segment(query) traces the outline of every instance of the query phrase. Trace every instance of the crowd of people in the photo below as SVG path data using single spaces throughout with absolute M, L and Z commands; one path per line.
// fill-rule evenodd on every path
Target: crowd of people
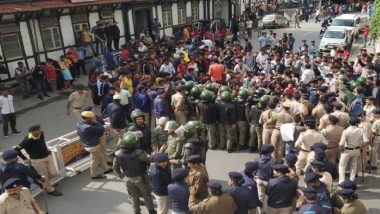
M 66 113 L 74 112 L 78 119 L 76 126 L 81 142 L 91 159 L 91 179 L 106 179 L 105 175 L 114 171 L 117 176 L 125 181 L 134 213 L 141 213 L 141 195 L 150 213 L 168 214 L 169 208 L 175 214 L 192 213 L 263 213 L 266 209 L 268 214 L 285 213 L 335 213 L 358 214 L 367 212 L 364 206 L 357 197 L 355 180 L 366 170 L 377 170 L 377 152 L 380 141 L 380 54 L 372 54 L 363 49 L 354 61 L 350 61 L 346 53 L 336 50 L 327 55 L 318 51 L 312 41 L 303 40 L 300 46 L 295 46 L 295 40 L 291 33 L 278 37 L 275 32 L 262 32 L 258 40 L 260 50 L 253 50 L 251 43 L 247 40 L 244 46 L 235 35 L 229 42 L 216 22 L 204 22 L 208 23 L 195 27 L 187 27 L 171 37 L 154 32 L 154 37 L 145 31 L 139 37 L 124 44 L 119 54 L 113 54 L 113 48 L 106 42 L 107 50 L 102 53 L 103 39 L 98 37 L 99 45 L 90 48 L 94 54 L 88 74 L 91 96 L 94 106 L 85 106 L 86 92 L 83 85 L 78 85 L 70 96 Z M 31 186 L 27 177 L 31 177 L 53 196 L 63 195 L 49 181 L 56 173 L 40 124 L 30 125 L 26 138 L 13 150 L 4 151 L 3 158 L 6 162 L 0 167 L 0 180 L 5 191 L 0 197 L 0 210 L 4 213 L 43 213 L 25 188 Z M 255 159 L 244 164 L 244 172 L 228 172 L 228 187 L 223 187 L 217 183 L 209 181 L 207 170 L 207 154 L 208 150 L 224 150 L 228 153 L 243 151 L 259 154 Z M 82 47 L 71 47 L 66 56 L 62 56 L 57 66 L 62 71 L 63 81 L 61 87 L 70 89 L 73 76 L 80 74 L 76 66 L 68 66 L 69 62 L 77 62 L 82 59 L 78 54 Z M 44 71 L 56 69 L 53 61 L 39 64 L 33 71 L 39 98 L 48 95 L 44 89 L 43 80 Z M 106 154 L 105 137 L 112 129 L 117 137 L 117 149 L 111 164 Z M 21 83 L 26 69 L 20 62 L 17 72 Z M 25 199 L 17 212 L 11 210 L 18 202 L 10 198 Z M 17 163 L 18 156 L 33 167 L 26 168 Z M 111 129 L 104 129 L 104 118 L 109 118 Z M 0 100 L 9 100 L 6 88 Z M 334 179 L 339 183 L 337 191 L 333 183 Z M 156 19 L 153 27 L 161 26 Z M 26 151 L 30 158 L 23 155 L 22 150 Z M 158 204 L 155 209 L 153 196 Z M 223 34 L 223 42 L 217 39 Z M 116 46 L 118 42 L 110 38 Z M 346 170 L 351 171 L 346 178 Z M 0 106 L 4 109 L 5 101 Z

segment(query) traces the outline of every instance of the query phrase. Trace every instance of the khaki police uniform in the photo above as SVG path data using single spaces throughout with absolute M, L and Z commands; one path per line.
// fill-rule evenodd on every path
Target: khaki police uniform
M 322 129 L 326 128 L 329 123 L 329 118 L 328 120 L 329 114 L 325 114 L 320 118 L 319 123 L 318 130 L 322 130 Z
M 271 144 L 271 137 L 273 130 L 275 127 L 275 122 L 277 121 L 273 120 L 273 118 L 276 113 L 274 110 L 270 109 L 268 109 L 263 112 L 260 117 L 259 122 L 263 127 L 262 136 L 263 139 L 262 140 L 263 144 Z
M 361 153 L 358 160 L 357 167 L 357 173 L 363 170 L 363 169 L 365 170 L 367 166 L 369 158 L 368 155 L 370 150 L 369 145 L 366 145 L 361 148 Z M 367 144 L 371 138 L 372 132 L 371 130 L 372 124 L 367 120 L 362 122 L 358 125 L 358 127 L 363 129 L 363 132 L 368 136 L 368 140 Z
M 236 211 L 237 207 L 236 203 L 235 203 L 233 198 L 227 193 L 221 193 L 223 194 L 219 196 L 215 195 L 210 196 L 207 198 L 197 203 L 197 202 L 195 198 L 196 197 L 190 196 L 189 203 L 189 207 L 190 211 L 194 213 L 211 214 L 221 214 L 223 213 L 228 214 L 232 214 Z
M 372 146 L 370 147 L 371 153 L 371 166 L 373 167 L 377 167 L 378 153 L 377 154 L 378 148 L 379 143 L 380 145 L 380 119 L 377 119 L 372 125 L 372 130 L 373 137 Z
M 208 172 L 207 172 L 206 168 L 202 163 L 198 168 L 190 170 L 189 175 L 186 180 L 187 185 L 188 184 L 190 191 L 190 195 L 195 197 L 195 199 L 200 201 L 201 200 L 206 199 L 208 195 L 208 189 L 207 184 L 209 180 Z
M 344 204 L 340 211 L 340 214 L 366 214 L 366 208 L 362 202 L 359 200 L 357 199 L 353 201 L 354 202 Z
M 321 118 L 325 113 L 323 105 L 319 103 L 312 111 L 312 114 L 311 115 L 315 117 L 316 120 L 319 124 L 319 122 Z
M 351 181 L 355 181 L 355 178 L 357 170 L 357 164 L 360 154 L 360 149 L 363 144 L 363 140 L 368 143 L 368 137 L 363 130 L 363 129 L 355 126 L 351 126 L 344 130 L 339 145 L 344 148 L 341 154 L 339 164 L 339 183 L 345 182 L 345 172 L 348 162 L 351 161 L 350 170 L 351 168 L 350 179 Z
M 373 110 L 377 109 L 376 108 L 376 106 L 372 105 L 364 105 L 363 109 L 366 113 L 367 120 L 372 122 L 376 119 L 374 119 L 374 115 Z
M 280 128 L 282 124 L 291 123 L 293 122 L 293 117 L 288 113 L 284 110 L 274 115 L 273 119 L 275 122 L 275 128 L 272 133 L 271 139 L 271 143 L 274 147 L 274 151 L 272 155 L 276 160 L 277 162 L 281 161 L 282 157 L 284 156 L 284 152 L 285 144 L 282 139 L 281 137 Z
M 175 119 L 176 117 L 176 122 L 181 125 L 185 125 L 187 122 L 187 113 L 185 110 L 185 100 L 184 95 L 183 95 L 179 92 L 178 92 L 171 96 L 171 105 L 174 111 Z
M 73 114 L 77 117 L 78 120 L 81 120 L 82 119 L 81 114 L 81 110 L 84 105 L 85 105 L 87 96 L 87 91 L 82 91 L 84 92 L 80 93 L 78 91 L 74 91 L 76 92 L 71 93 L 69 97 L 70 106 L 72 106 L 72 110 Z
M 350 118 L 349 114 L 340 110 L 336 110 L 331 114 L 335 116 L 339 119 L 339 121 L 337 125 L 341 126 L 341 127 L 345 128 L 349 127 L 350 123 L 349 122 Z
M 315 143 L 321 142 L 322 143 L 327 144 L 327 142 L 324 136 L 320 133 L 313 129 L 308 129 L 304 132 L 301 132 L 296 142 L 295 143 L 295 147 L 299 149 L 300 151 L 298 155 L 298 159 L 295 165 L 296 167 L 297 174 L 300 174 L 301 170 L 303 170 L 307 163 L 308 158 L 310 151 L 310 147 Z
M 31 195 L 29 189 L 23 187 L 20 193 L 19 198 L 19 199 L 14 198 L 9 196 L 10 195 L 6 192 L 0 195 L 0 214 L 34 214 L 36 213 L 32 205 L 32 204 L 35 200 L 34 199 Z
M 320 133 L 326 138 L 327 142 L 327 150 L 325 151 L 326 157 L 327 160 L 335 164 L 338 157 L 339 157 L 340 151 L 339 144 L 344 128 L 340 126 L 336 125 L 328 125 L 328 126 L 321 130 Z

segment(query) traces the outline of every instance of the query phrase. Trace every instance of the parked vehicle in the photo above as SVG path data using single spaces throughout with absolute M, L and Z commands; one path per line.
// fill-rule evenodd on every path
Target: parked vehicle
M 283 16 L 279 14 L 268 14 L 270 15 L 265 15 L 262 20 L 263 24 L 263 28 L 277 28 L 281 26 L 281 27 L 285 27 L 289 26 L 289 21 Z
M 319 50 L 322 51 L 329 51 L 335 47 L 341 47 L 346 48 L 346 47 L 350 48 L 352 43 L 352 40 L 350 34 L 347 29 L 344 28 L 346 27 L 338 27 L 330 26 L 332 27 L 328 27 L 321 40 Z
M 331 26 L 343 27 L 347 30 L 348 30 L 352 37 L 357 38 L 358 38 L 359 34 L 360 34 L 360 30 L 364 28 L 361 23 L 361 16 L 358 14 L 342 14 L 333 19 Z

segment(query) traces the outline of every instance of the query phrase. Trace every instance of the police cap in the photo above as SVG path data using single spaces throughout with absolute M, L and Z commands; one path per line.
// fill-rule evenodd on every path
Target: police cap
M 320 176 L 321 177 L 320 175 L 313 172 L 308 172 L 310 173 L 306 173 L 305 176 L 304 181 L 307 183 L 319 180 Z
M 251 171 L 255 171 L 258 170 L 258 162 L 246 162 L 245 165 L 245 170 Z
M 303 193 L 308 194 L 316 194 L 317 192 L 314 188 L 308 187 L 304 188 L 302 190 Z
M 41 125 L 39 124 L 32 124 L 28 127 L 28 131 L 31 132 L 35 131 L 41 128 Z
M 173 179 L 176 180 L 182 180 L 188 176 L 188 170 L 184 168 L 178 168 L 174 170 L 173 175 Z
M 192 155 L 190 156 L 185 160 L 189 163 L 194 163 L 192 164 L 196 163 L 200 163 L 201 162 L 201 158 L 200 155 Z
M 262 146 L 260 152 L 260 154 L 264 154 L 263 155 L 272 153 L 274 150 L 274 149 L 273 145 L 269 144 L 265 144 L 263 145 Z
M 316 148 L 315 150 L 314 148 L 315 158 L 315 159 L 319 161 L 323 161 L 324 160 L 326 156 L 325 152 L 321 149 L 320 148 Z
M 209 188 L 215 191 L 221 191 L 222 189 L 222 188 L 221 184 L 214 182 L 208 182 L 207 185 Z
M 355 190 L 357 189 L 357 185 L 352 181 L 351 180 L 347 180 L 345 181 L 344 181 L 338 184 L 338 186 L 344 189 L 351 189 Z
M 310 162 L 311 166 L 315 168 L 323 168 L 325 166 L 324 162 L 316 160 L 314 160 Z
M 232 171 L 234 172 L 229 172 L 228 175 L 230 179 L 234 179 L 238 180 L 243 179 L 242 173 L 241 175 L 239 172 L 236 172 Z
M 321 149 L 322 151 L 326 151 L 327 149 L 327 145 L 323 143 L 319 142 L 316 143 L 315 143 L 311 146 L 310 150 L 312 150 L 312 151 L 316 149 Z
M 4 182 L 2 186 L 3 186 L 4 189 L 12 189 L 17 187 L 21 185 L 22 185 L 22 183 L 21 179 L 17 178 L 10 178 Z
M 7 150 L 2 153 L 2 156 L 3 160 L 6 160 L 4 161 L 16 158 L 18 155 L 19 154 L 18 151 L 17 151 L 13 149 L 9 150 Z
M 285 155 L 285 160 L 287 164 L 292 166 L 296 163 L 298 159 L 296 155 L 292 153 L 289 153 Z
M 153 157 L 154 161 L 159 163 L 162 162 L 166 162 L 168 159 L 168 155 L 165 153 L 156 153 Z
M 336 124 L 340 121 L 339 120 L 336 116 L 332 115 L 330 115 L 329 114 L 328 119 L 332 124 Z
M 157 89 L 156 92 L 157 94 L 161 94 L 165 93 L 165 90 L 161 88 Z
M 283 173 L 287 173 L 289 172 L 288 168 L 289 167 L 283 164 L 276 164 L 272 166 L 272 169 Z
M 338 190 L 337 193 L 338 195 L 345 196 L 352 196 L 355 192 L 355 190 L 351 189 L 341 189 L 343 190 Z

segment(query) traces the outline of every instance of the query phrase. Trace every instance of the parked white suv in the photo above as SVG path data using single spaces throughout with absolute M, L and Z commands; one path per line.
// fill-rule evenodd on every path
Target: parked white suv
M 342 14 L 333 19 L 332 22 L 330 26 L 344 27 L 345 29 L 349 31 L 349 34 L 353 37 L 358 38 L 360 31 L 363 27 L 362 25 L 361 27 L 361 16 L 358 14 Z
M 335 47 L 343 47 L 343 48 L 347 47 L 351 48 L 351 38 L 348 31 L 343 27 L 334 27 L 332 26 L 327 29 L 322 38 L 320 42 L 320 45 L 319 50 L 322 51 L 329 51 Z

